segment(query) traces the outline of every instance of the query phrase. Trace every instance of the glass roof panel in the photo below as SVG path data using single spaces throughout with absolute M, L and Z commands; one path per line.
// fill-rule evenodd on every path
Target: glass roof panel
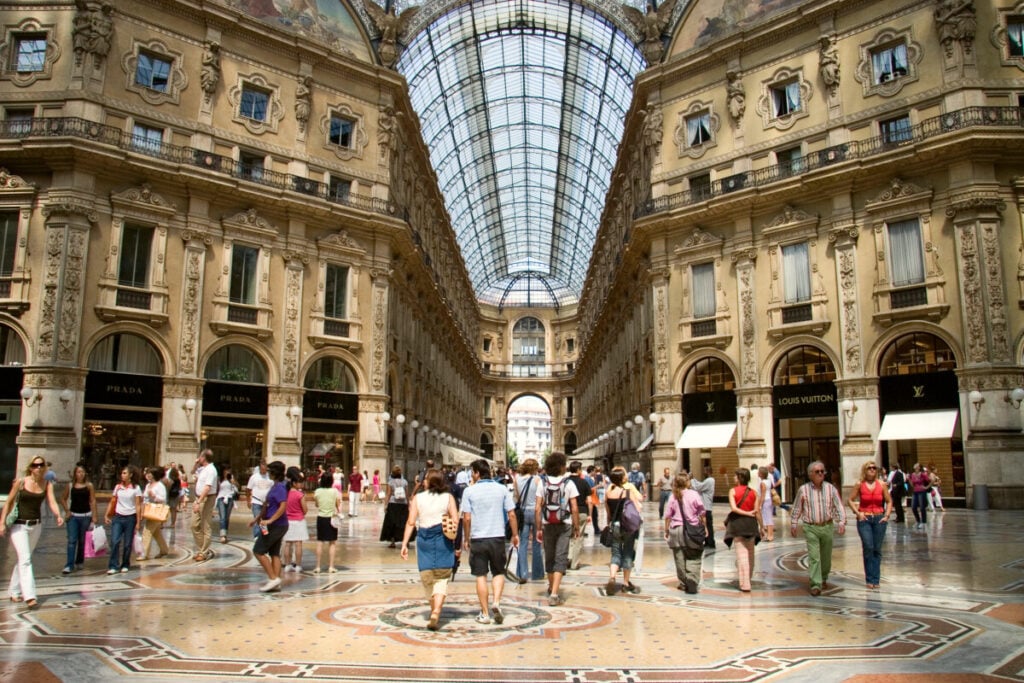
M 452 8 L 415 35 L 396 66 L 407 81 L 470 278 L 480 301 L 504 305 L 560 305 L 578 300 L 632 93 L 633 80 L 645 64 L 640 53 L 624 33 L 596 11 L 568 0 L 485 0 Z

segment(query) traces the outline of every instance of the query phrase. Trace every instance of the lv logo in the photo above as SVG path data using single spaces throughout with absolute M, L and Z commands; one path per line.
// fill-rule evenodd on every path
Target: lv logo
M 924 385 L 917 385 L 913 387 L 913 398 L 917 399 L 918 398 L 924 398 L 924 389 L 925 389 Z
M 714 402 L 708 402 L 704 405 L 706 405 L 706 412 L 709 413 L 713 413 L 714 411 Z

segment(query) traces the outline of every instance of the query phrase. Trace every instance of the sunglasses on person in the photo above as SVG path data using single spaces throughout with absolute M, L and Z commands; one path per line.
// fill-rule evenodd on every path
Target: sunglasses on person
M 872 465 L 865 468 L 868 470 L 877 470 L 877 467 Z
M 824 474 L 825 472 L 825 470 L 821 469 L 816 469 L 811 471 L 812 474 Z
M 34 462 L 30 464 L 30 468 L 33 469 L 37 469 L 45 466 L 45 462 Z

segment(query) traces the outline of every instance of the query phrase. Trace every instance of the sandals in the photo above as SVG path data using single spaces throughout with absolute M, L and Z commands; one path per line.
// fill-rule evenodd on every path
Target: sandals
M 12 603 L 19 603 L 23 601 L 23 599 L 19 596 L 11 596 L 10 599 Z
M 37 600 L 33 598 L 34 599 L 28 599 L 25 604 L 28 609 L 33 610 L 31 609 L 36 609 L 38 605 Z
M 430 616 L 430 620 L 428 621 L 427 628 L 432 631 L 436 631 L 439 630 L 439 624 L 440 612 L 432 612 Z

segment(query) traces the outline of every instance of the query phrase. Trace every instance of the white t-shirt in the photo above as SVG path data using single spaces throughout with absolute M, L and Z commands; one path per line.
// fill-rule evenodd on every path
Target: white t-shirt
M 417 494 L 415 498 L 418 510 L 418 518 L 417 522 L 419 528 L 426 528 L 435 526 L 441 523 L 443 514 L 447 511 L 449 503 L 451 497 L 449 493 L 444 493 L 440 494 L 426 491 L 423 491 Z
M 565 481 L 563 492 L 565 496 L 567 510 L 570 510 L 570 513 L 563 522 L 564 524 L 571 525 L 573 520 L 571 515 L 571 500 L 576 499 L 579 495 L 578 489 L 568 474 L 557 477 L 547 476 L 547 482 L 540 481 L 536 497 L 536 506 L 541 509 L 542 521 L 546 523 L 544 506 L 545 506 L 544 500 L 548 484 L 553 485 L 559 485 L 564 479 Z
M 250 476 L 246 487 L 250 490 L 251 503 L 262 505 L 265 502 L 267 494 L 272 487 L 274 483 L 270 478 L 268 474 L 261 474 L 258 469 Z
M 197 498 L 204 495 L 209 496 L 215 496 L 218 488 L 218 479 L 216 467 L 211 462 L 199 470 L 196 481 L 195 494 Z

